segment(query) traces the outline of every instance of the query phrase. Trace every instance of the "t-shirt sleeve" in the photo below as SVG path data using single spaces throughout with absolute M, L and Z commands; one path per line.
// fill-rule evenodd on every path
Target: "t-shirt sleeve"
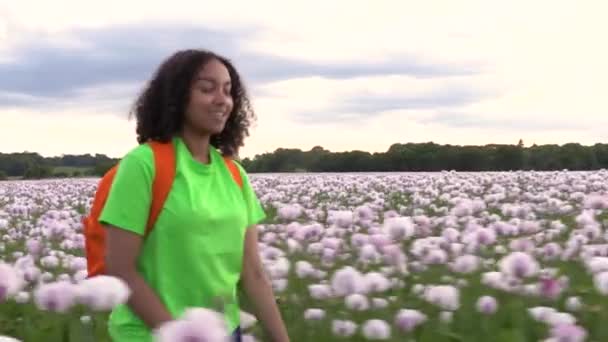
M 109 224 L 135 233 L 139 235 L 144 235 L 151 203 L 152 193 L 152 184 L 154 176 L 153 153 L 149 146 L 145 145 L 141 145 L 125 155 L 119 164 L 104 207 L 100 215 L 99 221 L 105 224 Z
M 250 182 L 249 176 L 240 163 L 236 162 L 235 163 L 238 167 L 241 174 L 243 185 L 243 194 L 245 202 L 247 209 L 247 228 L 258 223 L 266 218 L 266 214 L 257 195 Z

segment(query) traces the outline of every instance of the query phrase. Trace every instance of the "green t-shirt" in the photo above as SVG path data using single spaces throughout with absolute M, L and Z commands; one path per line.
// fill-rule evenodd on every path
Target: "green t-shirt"
M 229 332 L 239 325 L 239 307 L 237 299 L 237 286 L 242 266 L 245 233 L 247 228 L 265 218 L 265 214 L 244 170 L 240 164 L 236 163 L 243 179 L 243 189 L 239 188 L 218 150 L 210 145 L 210 163 L 204 164 L 194 158 L 180 137 L 174 139 L 176 153 L 176 173 L 173 185 L 152 232 L 145 241 L 137 262 L 137 269 L 166 306 L 174 318 L 179 318 L 185 309 L 192 307 L 218 308 L 218 300 L 222 301 Z M 142 144 L 129 151 L 121 160 L 105 205 L 100 217 L 100 221 L 143 235 L 151 202 L 152 184 L 155 172 L 153 152 L 149 145 Z M 112 311 L 109 321 L 109 331 L 114 341 L 140 342 L 152 340 L 151 331 L 127 305 L 120 305 Z

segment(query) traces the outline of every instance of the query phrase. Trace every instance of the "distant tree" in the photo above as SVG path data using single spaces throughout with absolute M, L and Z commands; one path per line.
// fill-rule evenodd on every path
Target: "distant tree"
M 52 170 L 49 166 L 36 163 L 33 163 L 28 166 L 23 176 L 24 179 L 37 179 L 48 178 L 52 176 Z
M 596 144 L 592 147 L 593 151 L 594 151 L 595 159 L 597 162 L 597 167 L 599 168 L 603 168 L 608 169 L 608 144 L 598 144 L 600 143 Z
M 69 176 L 68 172 L 62 171 L 58 171 L 60 172 L 55 172 L 53 175 L 54 177 L 59 178 L 68 178 Z
M 95 165 L 92 171 L 92 175 L 101 177 L 102 176 L 110 170 L 115 164 L 111 162 L 107 161 L 103 162 L 103 161 Z

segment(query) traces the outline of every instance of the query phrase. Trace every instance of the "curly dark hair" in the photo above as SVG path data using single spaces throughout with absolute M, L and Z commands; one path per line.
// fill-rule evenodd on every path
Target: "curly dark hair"
M 225 156 L 236 157 L 240 147 L 244 145 L 244 138 L 249 135 L 249 128 L 255 118 L 255 114 L 240 76 L 236 69 L 228 59 L 213 52 L 205 50 L 188 49 L 176 52 L 160 65 L 152 78 L 137 98 L 130 113 L 130 117 L 134 115 L 136 119 L 137 142 L 141 144 L 152 141 L 168 142 L 180 131 L 184 122 L 184 113 L 190 98 L 190 90 L 199 69 L 211 60 L 216 59 L 225 65 L 229 73 L 232 85 L 230 94 L 233 100 L 233 108 L 222 132 L 211 137 L 210 144 L 217 148 Z

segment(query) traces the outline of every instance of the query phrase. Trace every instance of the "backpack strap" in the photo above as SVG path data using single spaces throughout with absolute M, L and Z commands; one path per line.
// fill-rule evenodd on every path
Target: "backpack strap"
M 147 223 L 145 235 L 147 236 L 151 231 L 164 205 L 166 199 L 171 189 L 175 175 L 176 163 L 175 150 L 172 142 L 164 143 L 153 141 L 148 143 L 152 148 L 154 155 L 155 174 L 152 189 L 152 200 L 149 217 Z
M 230 157 L 224 156 L 223 158 L 227 166 L 231 173 L 233 178 L 240 188 L 244 187 L 243 186 L 243 183 L 242 178 L 240 172 L 238 168 Z

